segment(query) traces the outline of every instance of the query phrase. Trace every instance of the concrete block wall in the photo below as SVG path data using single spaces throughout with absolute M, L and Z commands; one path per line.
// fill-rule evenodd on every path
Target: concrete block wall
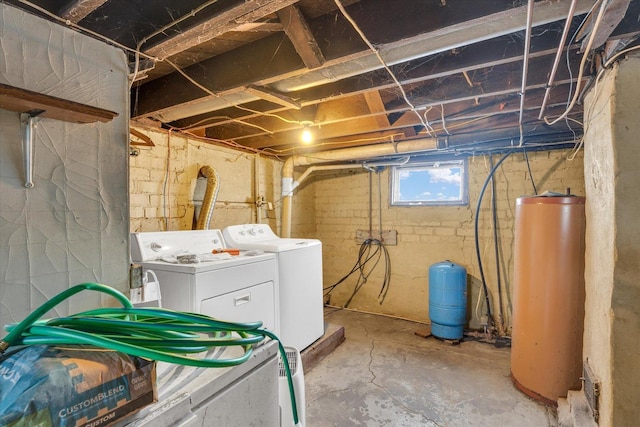
M 229 225 L 256 222 L 256 184 L 261 189 L 258 193 L 274 206 L 273 211 L 262 209 L 259 221 L 268 223 L 275 231 L 278 225 L 279 211 L 281 162 L 263 156 L 259 157 L 259 177 L 256 181 L 256 155 L 212 144 L 200 139 L 159 129 L 135 128 L 151 138 L 155 147 L 133 146 L 140 154 L 130 157 L 130 207 L 132 232 L 145 231 L 192 230 L 194 215 L 193 197 L 198 173 L 201 167 L 207 165 L 213 167 L 219 175 L 219 192 L 209 228 L 221 229 Z
M 309 178 L 302 182 L 295 190 L 293 199 L 292 216 L 292 233 L 291 237 L 296 238 L 317 238 L 316 213 L 316 205 L 315 201 L 316 195 L 314 182 L 316 177 L 312 174 Z M 299 177 L 303 170 L 299 172 L 296 170 L 293 176 Z
M 485 156 L 469 157 L 469 202 L 468 206 L 424 207 L 389 207 L 389 171 L 372 176 L 373 229 L 378 230 L 381 204 L 382 230 L 397 230 L 399 244 L 387 247 L 391 261 L 390 289 L 383 304 L 378 301 L 383 270 L 382 262 L 371 272 L 367 282 L 352 301 L 351 308 L 428 322 L 428 269 L 431 264 L 448 259 L 466 267 L 468 275 L 468 317 L 471 327 L 478 327 L 485 311 L 475 247 L 474 219 L 479 192 L 490 169 L 489 158 Z M 131 231 L 191 230 L 195 181 L 200 166 L 209 164 L 220 174 L 221 186 L 210 228 L 222 228 L 234 224 L 255 222 L 255 155 L 241 152 L 162 130 L 138 128 L 154 141 L 156 147 L 138 147 L 140 154 L 130 159 Z M 338 171 L 315 172 L 296 189 L 293 201 L 292 237 L 319 238 L 323 243 L 324 285 L 329 286 L 349 272 L 357 260 L 359 245 L 355 243 L 356 229 L 369 229 L 369 173 L 357 168 Z M 512 248 L 516 197 L 534 194 L 523 153 L 510 155 L 495 175 L 500 259 L 500 275 L 506 328 L 510 325 L 513 266 Z M 551 191 L 564 192 L 569 186 L 573 194 L 584 195 L 583 158 L 581 151 L 570 161 L 571 149 L 530 153 L 529 160 L 538 192 Z M 493 312 L 499 313 L 494 241 L 491 217 L 491 187 L 486 190 L 479 218 L 480 249 Z M 260 194 L 275 206 L 273 211 L 263 211 L 260 222 L 267 222 L 279 235 L 280 229 L 281 185 L 280 181 L 282 162 L 261 156 L 259 171 Z M 355 274 L 332 292 L 331 304 L 343 306 L 356 284 Z M 165 185 L 167 166 L 171 172 Z M 302 170 L 296 170 L 295 176 L 302 174 Z M 500 156 L 493 156 L 496 163 Z
M 485 156 L 469 157 L 469 204 L 465 206 L 393 207 L 389 205 L 389 170 L 372 176 L 373 202 L 373 230 L 380 229 L 380 204 L 383 230 L 397 230 L 399 244 L 387 247 L 391 261 L 391 281 L 389 290 L 383 305 L 377 300 L 383 278 L 382 260 L 375 268 L 351 304 L 350 308 L 395 316 L 420 321 L 428 321 L 428 269 L 431 264 L 445 260 L 451 260 L 465 267 L 468 274 L 468 315 L 471 327 L 479 327 L 485 307 L 475 307 L 482 287 L 476 257 L 474 224 L 478 195 L 490 169 L 489 158 Z M 314 175 L 316 235 L 323 243 L 324 271 L 324 285 L 328 286 L 336 282 L 351 270 L 358 257 L 359 244 L 355 243 L 356 229 L 369 229 L 369 172 L 354 169 L 336 172 L 319 172 Z M 501 286 L 506 290 L 503 294 L 503 309 L 507 330 L 510 323 L 513 265 L 512 247 L 516 197 L 534 194 L 526 162 L 522 152 L 510 156 L 495 174 L 499 238 Z M 572 161 L 567 159 L 572 153 L 569 149 L 529 153 L 531 169 L 539 193 L 546 191 L 564 192 L 569 186 L 573 194 L 584 195 L 583 156 L 581 150 Z M 485 276 L 491 295 L 492 312 L 499 313 L 494 242 L 491 215 L 491 189 L 489 185 L 485 193 L 479 219 L 479 239 Z M 342 306 L 352 293 L 356 284 L 357 275 L 353 275 L 333 291 L 330 301 L 332 305 Z M 494 156 L 494 164 L 501 157 Z M 293 233 L 297 233 L 295 219 Z M 295 218 L 299 210 L 294 210 Z

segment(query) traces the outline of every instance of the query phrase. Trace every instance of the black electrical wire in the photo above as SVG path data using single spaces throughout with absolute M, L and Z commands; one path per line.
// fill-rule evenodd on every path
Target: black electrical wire
M 384 258 L 384 265 L 383 278 L 378 298 L 380 305 L 384 302 L 388 291 L 391 278 L 391 262 L 389 253 L 384 243 L 380 240 L 369 237 L 360 246 L 356 262 L 350 271 L 333 285 L 323 288 L 325 299 L 338 286 L 356 272 L 360 272 L 352 293 L 346 302 L 343 308 L 348 308 L 355 296 L 365 284 L 382 257 Z M 372 217 L 373 219 L 372 196 L 373 189 L 371 171 L 369 171 L 369 235 L 371 236 L 373 230 Z M 382 205 L 381 182 L 380 174 L 379 178 L 378 188 L 379 192 L 379 229 L 380 235 L 382 238 Z M 368 270 L 365 266 L 373 260 L 373 265 Z M 381 173 L 381 169 L 375 173 Z
M 353 274 L 357 271 L 364 271 L 364 267 L 378 252 L 374 252 L 373 254 L 369 253 L 365 256 L 365 251 L 370 243 L 370 239 L 366 239 L 361 245 L 359 251 L 358 257 L 356 262 L 349 273 L 348 273 L 332 285 L 323 288 L 325 297 L 329 295 L 333 290 L 347 279 Z
M 364 265 L 361 265 L 359 269 L 360 273 L 357 282 L 351 295 L 343 307 L 348 308 L 355 296 L 368 280 L 368 278 L 378 264 L 382 255 L 384 255 L 384 267 L 383 280 L 378 298 L 381 305 L 384 300 L 390 279 L 389 257 L 387 249 L 381 241 L 376 239 L 368 239 L 361 245 L 360 254 L 371 251 L 375 245 L 374 255 L 377 255 L 374 265 L 370 268 L 368 272 L 364 270 Z
M 487 314 L 489 323 L 493 322 L 489 294 L 484 273 L 481 257 L 478 232 L 479 226 L 479 219 L 480 209 L 484 193 L 489 182 L 492 178 L 495 172 L 511 153 L 512 152 L 508 152 L 497 162 L 488 175 L 480 192 L 476 209 L 475 224 L 475 239 L 476 253 L 482 284 L 487 310 Z
M 492 193 L 492 218 L 494 238 L 494 246 L 496 267 L 497 283 L 499 302 L 499 316 L 500 332 L 504 331 L 504 315 L 503 306 L 502 289 L 500 269 L 500 263 L 498 241 L 498 228 L 497 211 L 496 188 L 495 179 L 492 175 L 491 179 Z M 493 170 L 493 156 L 489 156 L 490 165 Z
M 324 297 L 330 295 L 332 291 L 355 273 L 359 273 L 354 289 L 344 306 L 347 309 L 355 296 L 365 284 L 382 257 L 384 258 L 384 266 L 383 279 L 380 291 L 378 295 L 379 303 L 382 304 L 387 294 L 391 277 L 391 270 L 390 257 L 387 248 L 380 240 L 374 239 L 366 239 L 361 245 L 358 252 L 358 257 L 351 271 L 341 278 L 334 284 L 324 288 Z M 373 261 L 373 265 L 369 269 L 366 265 Z
M 534 192 L 535 196 L 536 195 L 538 194 L 534 179 L 532 173 L 530 164 L 527 151 L 525 150 L 523 150 L 528 169 L 529 175 L 530 176 Z

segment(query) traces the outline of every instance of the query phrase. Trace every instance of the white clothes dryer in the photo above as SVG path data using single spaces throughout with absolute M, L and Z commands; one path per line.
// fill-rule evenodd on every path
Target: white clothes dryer
M 321 241 L 314 239 L 281 238 L 274 234 L 268 224 L 244 224 L 226 227 L 223 232 L 226 244 L 230 247 L 246 250 L 259 250 L 276 254 L 277 259 L 279 290 L 280 338 L 284 345 L 294 347 L 301 351 L 310 345 L 324 334 L 322 253 Z
M 264 327 L 278 335 L 280 334 L 278 313 L 279 305 L 276 258 L 274 254 L 257 251 L 241 251 L 238 256 L 222 251 L 226 249 L 221 230 L 187 230 L 185 231 L 151 232 L 131 233 L 131 258 L 134 263 L 142 264 L 143 269 L 153 270 L 157 276 L 160 286 L 163 307 L 175 310 L 205 314 L 220 320 L 238 322 L 262 321 Z

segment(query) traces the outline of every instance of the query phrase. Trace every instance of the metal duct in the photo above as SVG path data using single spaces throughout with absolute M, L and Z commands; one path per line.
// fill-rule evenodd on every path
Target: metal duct
M 199 172 L 198 176 L 207 178 L 207 184 L 201 210 L 198 216 L 195 230 L 204 230 L 209 228 L 210 223 L 219 191 L 219 175 L 211 166 L 202 166 Z

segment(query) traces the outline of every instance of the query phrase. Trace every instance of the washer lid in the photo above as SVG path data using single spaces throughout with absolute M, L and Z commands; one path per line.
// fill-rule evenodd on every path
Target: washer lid
M 178 255 L 192 254 L 197 255 L 208 254 L 212 254 L 212 250 L 225 248 L 223 236 L 220 230 L 186 230 L 184 231 L 152 232 L 140 232 L 131 234 L 131 257 L 133 262 L 141 262 L 161 259 L 165 257 L 174 257 Z
M 320 240 L 314 239 L 290 238 L 281 238 L 274 234 L 270 227 L 266 224 L 243 224 L 226 227 L 223 232 L 224 238 L 229 246 L 243 250 L 262 250 L 266 252 L 282 252 L 321 244 Z
M 261 250 L 265 252 L 283 252 L 293 250 L 307 248 L 305 247 L 317 246 L 321 244 L 320 240 L 312 239 L 284 238 L 278 238 L 272 240 L 241 243 L 235 246 L 243 250 Z

